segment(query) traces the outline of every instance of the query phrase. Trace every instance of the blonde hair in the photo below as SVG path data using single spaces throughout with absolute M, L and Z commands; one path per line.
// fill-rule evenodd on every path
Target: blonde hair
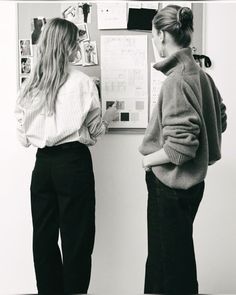
M 70 58 L 75 51 L 77 46 L 77 36 L 78 28 L 73 23 L 61 18 L 52 18 L 45 26 L 41 34 L 37 47 L 37 60 L 28 80 L 21 90 L 18 99 L 20 104 L 25 107 L 35 108 L 39 105 L 45 105 L 47 109 L 47 114 L 52 115 L 55 109 L 55 103 L 58 92 L 61 86 L 66 82 L 68 74 L 67 67 L 70 61 Z M 39 101 L 34 100 L 38 96 Z

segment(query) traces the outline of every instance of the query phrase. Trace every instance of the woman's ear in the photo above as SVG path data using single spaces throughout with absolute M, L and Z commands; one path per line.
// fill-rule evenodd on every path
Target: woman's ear
M 164 43 L 165 41 L 165 32 L 161 30 L 159 32 L 159 37 L 161 42 Z

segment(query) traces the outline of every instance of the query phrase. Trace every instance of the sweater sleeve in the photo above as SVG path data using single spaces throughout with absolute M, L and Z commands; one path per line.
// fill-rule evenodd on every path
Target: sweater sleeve
M 221 127 L 221 131 L 222 133 L 226 130 L 227 126 L 227 120 L 226 107 L 224 103 L 223 104 L 223 100 L 219 91 L 215 84 L 215 83 L 211 76 L 207 73 L 206 72 L 208 79 L 209 79 L 212 86 L 213 93 L 214 93 L 215 104 L 218 106 L 219 106 L 220 110 Z
M 222 133 L 226 130 L 227 126 L 227 122 L 226 107 L 224 103 L 223 104 L 223 100 L 217 88 L 216 87 L 217 95 L 219 98 L 220 109 L 221 117 L 221 129 Z
M 222 100 L 220 105 L 221 109 L 221 117 L 222 129 L 222 133 L 226 130 L 227 126 L 227 122 L 226 107 L 225 105 Z
M 164 143 L 163 147 L 171 162 L 176 165 L 180 165 L 194 158 L 199 145 L 199 137 L 201 121 L 199 115 L 193 107 L 188 99 L 189 94 L 188 89 L 182 80 L 174 79 L 167 79 L 163 86 L 162 116 L 162 122 Z

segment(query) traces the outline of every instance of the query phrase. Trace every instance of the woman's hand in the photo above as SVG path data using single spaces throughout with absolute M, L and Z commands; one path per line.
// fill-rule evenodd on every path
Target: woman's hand
M 151 170 L 151 167 L 160 165 L 165 164 L 170 162 L 170 160 L 168 156 L 164 150 L 163 147 L 162 149 L 155 152 L 147 155 L 143 157 L 142 163 L 144 168 L 146 172 L 147 171 Z
M 113 104 L 113 105 L 106 110 L 103 116 L 103 121 L 107 122 L 108 124 L 117 119 L 119 115 L 119 114 L 116 107 L 116 103 Z
M 147 172 L 151 170 L 151 166 L 149 165 L 147 156 L 144 156 L 142 160 L 142 165 L 145 171 Z

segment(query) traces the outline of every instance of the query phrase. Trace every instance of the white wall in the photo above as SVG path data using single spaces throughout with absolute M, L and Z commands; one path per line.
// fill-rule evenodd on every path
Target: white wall
M 235 252 L 236 246 L 236 217 L 235 213 L 236 205 L 235 173 L 236 161 L 236 133 L 235 129 L 236 123 L 236 102 L 235 98 L 236 90 L 236 82 L 235 75 L 236 61 L 235 57 L 236 47 L 235 33 L 236 27 L 236 3 L 208 3 L 206 9 L 206 53 L 212 60 L 213 64 L 211 68 L 208 72 L 212 75 L 221 93 L 227 107 L 228 121 L 228 128 L 226 132 L 223 136 L 223 142 L 222 149 L 223 153 L 221 161 L 210 168 L 207 179 L 207 185 L 205 195 L 195 224 L 197 255 L 198 255 L 200 290 L 207 293 L 236 293 L 236 256 Z
M 0 55 L 0 95 L 1 99 L 0 118 L 0 132 L 1 136 L 0 151 L 0 198 L 1 202 L 0 211 L 0 294 L 27 292 L 34 290 L 34 279 L 31 249 L 31 230 L 30 207 L 28 189 L 30 178 L 30 171 L 33 165 L 32 150 L 28 153 L 17 144 L 15 133 L 15 120 L 13 114 L 16 97 L 17 62 L 16 57 L 17 50 L 16 37 L 16 11 L 14 2 L 0 2 L 0 9 L 1 13 L 0 24 L 0 34 L 1 38 Z
M 92 150 L 96 180 L 97 202 L 97 230 L 90 293 L 103 294 L 140 294 L 143 290 L 144 266 L 146 255 L 146 190 L 143 173 L 140 162 L 141 158 L 136 150 L 142 139 L 142 135 L 106 135 Z M 223 138 L 223 159 L 209 170 L 205 194 L 195 224 L 195 235 L 200 289 L 200 293 L 236 293 L 236 253 L 236 233 L 234 171 L 236 163 L 236 143 L 235 136 L 236 116 L 232 113 L 236 110 L 234 70 L 236 66 L 234 54 L 236 46 L 234 38 L 236 23 L 236 4 L 209 3 L 207 7 L 206 36 L 206 52 L 211 58 L 214 63 L 210 72 L 217 84 L 228 107 L 229 127 Z M 16 95 L 16 24 L 15 5 L 11 2 L 6 3 L 0 2 L 0 12 L 4 11 L 0 19 L 1 54 L 0 65 L 0 89 L 1 93 L 0 124 L 1 143 L 0 148 L 0 174 L 1 178 L 0 195 L 1 200 L 0 213 L 0 294 L 25 293 L 31 293 L 36 292 L 32 259 L 31 242 L 32 229 L 31 224 L 29 187 L 31 171 L 33 167 L 35 150 L 31 148 L 27 150 L 20 147 L 15 138 L 15 124 L 13 112 Z

